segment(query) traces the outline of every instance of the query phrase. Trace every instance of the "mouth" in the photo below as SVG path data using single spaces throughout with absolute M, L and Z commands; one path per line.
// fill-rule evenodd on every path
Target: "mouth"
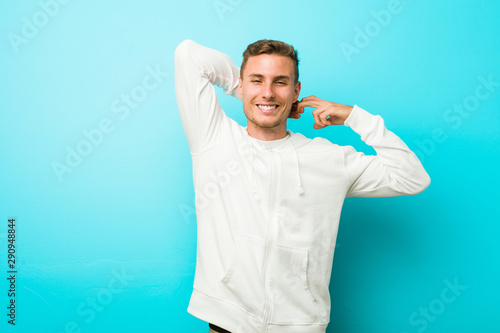
M 273 112 L 277 109 L 279 105 L 277 104 L 256 104 L 260 111 L 264 113 L 269 114 Z

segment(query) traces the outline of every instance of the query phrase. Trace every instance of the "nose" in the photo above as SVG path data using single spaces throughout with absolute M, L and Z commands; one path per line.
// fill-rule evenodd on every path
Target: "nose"
M 275 96 L 274 86 L 273 86 L 272 82 L 268 83 L 267 83 L 262 86 L 262 97 L 268 99 L 273 99 Z

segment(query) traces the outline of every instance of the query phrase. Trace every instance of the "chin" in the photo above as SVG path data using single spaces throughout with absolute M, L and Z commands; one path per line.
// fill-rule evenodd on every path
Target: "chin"
M 262 128 L 275 128 L 286 122 L 286 118 L 285 120 L 280 119 L 276 117 L 271 118 L 273 119 L 266 118 L 268 119 L 259 119 L 254 122 L 256 125 Z

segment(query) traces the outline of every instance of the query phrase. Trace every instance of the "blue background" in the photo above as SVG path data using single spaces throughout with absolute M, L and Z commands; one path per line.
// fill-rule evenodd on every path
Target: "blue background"
M 372 113 L 382 115 L 388 128 L 398 134 L 420 157 L 433 182 L 428 189 L 418 196 L 372 199 L 350 198 L 344 203 L 331 282 L 332 308 L 329 333 L 500 332 L 500 298 L 499 185 L 500 29 L 500 1 L 442 1 L 414 0 L 398 4 L 398 13 L 378 23 L 374 14 L 391 6 L 389 1 L 265 1 L 261 0 L 133 1 L 41 1 L 3 2 L 0 6 L 0 127 L 0 296 L 1 332 L 185 332 L 208 332 L 207 324 L 186 313 L 195 271 L 196 229 L 190 155 L 177 110 L 174 89 L 173 55 L 176 46 L 186 38 L 228 54 L 239 65 L 244 47 L 258 39 L 273 38 L 293 44 L 299 51 L 302 87 L 301 98 L 312 94 L 338 103 L 357 104 Z M 373 153 L 350 128 L 340 126 L 314 131 L 310 113 L 298 121 L 290 121 L 290 129 L 310 137 L 323 136 L 336 143 Z M 7 219 L 16 217 L 16 327 L 7 324 Z M 220 102 L 229 115 L 244 125 L 241 102 L 220 92 Z M 65 165 L 69 149 L 79 149 L 87 154 L 73 167 L 56 172 L 53 165 Z M 159 73 L 153 90 L 141 88 L 150 71 Z M 126 108 L 121 98 L 134 92 L 140 99 L 133 107 Z M 488 91 L 480 78 L 497 82 Z M 451 283 L 463 286 L 453 294 L 446 285 Z M 90 147 L 84 132 L 96 134 Z M 342 50 L 348 44 L 357 51 L 349 55 Z M 454 105 L 464 108 L 464 102 L 469 111 L 457 113 Z

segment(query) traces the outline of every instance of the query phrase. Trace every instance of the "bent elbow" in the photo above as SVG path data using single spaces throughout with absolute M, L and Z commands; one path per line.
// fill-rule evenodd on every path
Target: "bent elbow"
M 422 192 L 429 186 L 431 181 L 429 176 L 425 170 L 421 169 L 421 172 L 414 173 L 410 175 L 403 176 L 399 175 L 393 178 L 393 182 L 395 182 L 394 188 L 396 188 L 400 195 L 414 195 L 418 194 Z
M 418 193 L 422 192 L 430 186 L 431 180 L 430 176 L 426 173 L 425 172 L 425 177 L 423 179 L 421 183 L 421 187 Z
M 422 192 L 429 187 L 430 183 L 431 183 L 431 179 L 427 172 L 423 171 L 423 172 L 419 177 L 417 181 L 415 181 L 413 190 L 411 194 L 413 195 L 418 194 Z
M 184 53 L 188 51 L 190 47 L 193 42 L 192 40 L 187 39 L 183 41 L 176 47 L 174 54 L 175 59 L 176 58 L 183 57 Z

